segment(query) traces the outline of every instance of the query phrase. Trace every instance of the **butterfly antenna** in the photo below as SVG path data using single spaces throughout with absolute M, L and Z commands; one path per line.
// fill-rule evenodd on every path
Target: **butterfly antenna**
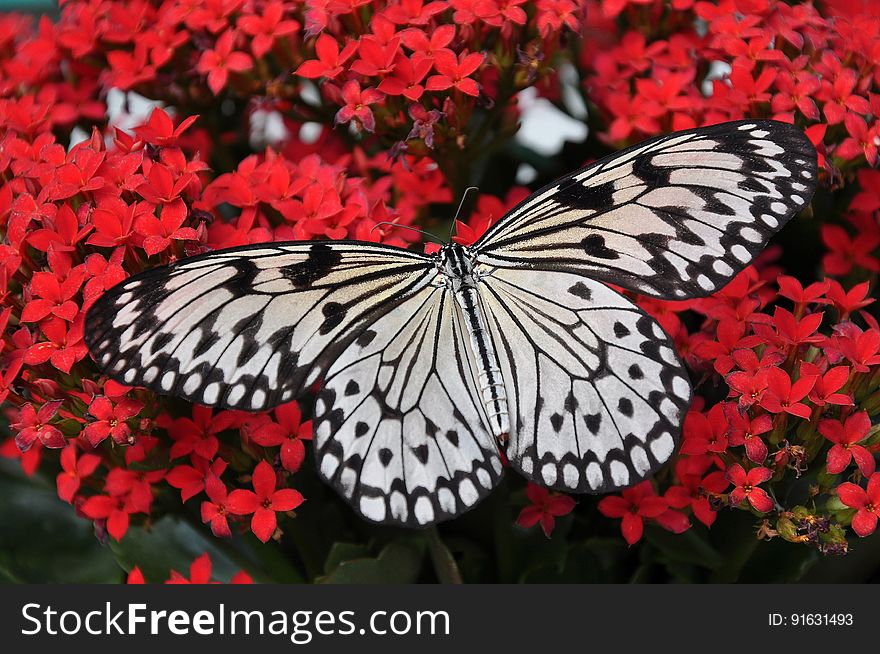
M 468 194 L 471 191 L 479 191 L 479 188 L 475 186 L 470 186 L 464 190 L 460 203 L 453 219 L 450 230 L 449 238 L 451 241 L 455 228 L 456 222 L 458 219 Z
M 443 242 L 439 237 L 431 233 L 421 229 L 406 225 L 403 225 L 389 221 L 380 221 L 373 226 L 371 233 L 380 226 L 387 225 L 395 228 L 406 229 L 417 232 L 434 240 L 442 244 Z

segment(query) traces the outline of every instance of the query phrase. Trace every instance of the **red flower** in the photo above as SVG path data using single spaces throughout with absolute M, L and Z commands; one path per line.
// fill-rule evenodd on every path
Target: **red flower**
M 82 513 L 91 519 L 105 521 L 107 531 L 116 541 L 120 541 L 128 531 L 130 523 L 130 514 L 141 512 L 135 505 L 130 494 L 116 496 L 96 495 L 89 498 L 84 502 L 81 508 Z
M 312 439 L 312 421 L 301 422 L 301 412 L 297 402 L 292 402 L 278 407 L 274 411 L 276 423 L 265 415 L 259 416 L 244 425 L 247 434 L 258 444 L 265 447 L 281 446 L 280 455 L 281 462 L 284 469 L 290 472 L 296 472 L 300 467 L 305 457 L 305 450 L 304 441 Z
M 634 487 L 623 490 L 621 496 L 606 496 L 598 504 L 599 511 L 605 516 L 611 518 L 622 518 L 621 532 L 628 544 L 632 545 L 640 540 L 643 534 L 644 524 L 644 519 L 656 519 L 669 508 L 668 500 L 657 496 L 650 481 L 644 481 Z
M 868 481 L 867 491 L 855 484 L 848 482 L 842 483 L 837 489 L 838 496 L 842 503 L 849 507 L 858 509 L 852 521 L 853 530 L 861 537 L 868 536 L 876 530 L 880 508 L 880 473 L 873 473 Z
M 217 41 L 214 49 L 207 49 L 202 53 L 197 66 L 198 73 L 207 74 L 208 87 L 216 96 L 226 86 L 230 72 L 243 72 L 252 68 L 253 63 L 250 55 L 243 52 L 233 50 L 236 33 L 232 30 L 228 30 L 221 35 Z
M 834 444 L 827 454 L 827 469 L 830 474 L 837 474 L 843 471 L 854 458 L 861 473 L 867 478 L 875 472 L 876 465 L 873 455 L 864 446 L 856 444 L 868 437 L 871 426 L 871 421 L 866 411 L 861 411 L 848 416 L 843 423 L 837 420 L 828 419 L 820 421 L 818 428 L 819 432 Z
M 171 486 L 181 491 L 181 498 L 184 503 L 204 490 L 207 477 L 213 475 L 218 477 L 226 470 L 227 463 L 222 459 L 217 459 L 209 464 L 205 459 L 195 456 L 193 466 L 185 465 L 178 465 L 171 469 L 165 479 Z
M 746 472 L 740 464 L 734 464 L 727 468 L 726 477 L 736 487 L 731 492 L 729 498 L 732 506 L 738 506 L 746 499 L 756 511 L 765 513 L 774 509 L 774 503 L 765 490 L 759 487 L 758 485 L 769 480 L 772 476 L 772 472 L 767 467 L 756 467 Z
M 194 584 L 201 585 L 219 583 L 211 580 L 212 568 L 212 562 L 208 553 L 206 552 L 194 560 L 189 569 L 189 579 L 175 570 L 171 570 L 170 577 L 165 583 L 168 584 Z M 229 582 L 233 584 L 249 584 L 253 583 L 250 575 L 243 571 L 238 571 Z
M 21 315 L 21 322 L 38 322 L 50 315 L 54 315 L 69 322 L 73 321 L 79 311 L 79 307 L 72 299 L 79 291 L 86 277 L 86 272 L 83 266 L 77 266 L 65 274 L 61 274 L 53 272 L 34 272 L 30 286 L 31 291 L 38 299 L 30 300 L 23 309 Z
M 840 314 L 840 321 L 847 320 L 851 313 L 872 304 L 875 300 L 867 297 L 870 286 L 869 282 L 863 282 L 852 287 L 849 291 L 845 291 L 839 282 L 835 280 L 828 280 L 829 284 L 827 295 L 828 298 Z
M 695 346 L 693 351 L 695 355 L 707 360 L 714 360 L 714 370 L 723 376 L 729 373 L 736 363 L 731 355 L 737 349 L 756 347 L 761 343 L 761 338 L 755 335 L 745 336 L 746 326 L 742 321 L 726 319 L 719 321 L 716 329 L 717 341 L 702 341 Z
M 724 410 L 724 405 L 718 403 L 705 414 L 695 411 L 691 411 L 686 415 L 683 429 L 684 439 L 681 448 L 681 453 L 693 456 L 709 453 L 722 453 L 728 448 L 728 436 L 729 426 Z
M 283 20 L 285 9 L 284 3 L 276 0 L 263 6 L 260 15 L 245 15 L 238 18 L 237 25 L 244 33 L 252 37 L 251 44 L 251 49 L 255 57 L 259 58 L 266 54 L 271 49 L 274 42 L 281 37 L 289 36 L 298 32 L 300 28 L 299 22 L 292 19 Z
M 318 60 L 307 60 L 300 65 L 295 74 L 305 78 L 314 79 L 321 77 L 334 79 L 344 70 L 343 65 L 354 53 L 357 48 L 357 42 L 352 41 L 347 43 L 340 53 L 338 41 L 326 33 L 321 33 L 316 40 L 315 49 Z
M 854 323 L 842 323 L 835 327 L 836 334 L 832 338 L 832 347 L 836 347 L 840 354 L 852 363 L 854 371 L 861 373 L 869 372 L 869 367 L 880 364 L 880 331 L 872 329 L 862 332 Z
M 335 123 L 347 123 L 353 119 L 357 120 L 361 127 L 369 133 L 375 130 L 375 118 L 368 105 L 377 103 L 384 97 L 383 93 L 373 88 L 361 89 L 357 81 L 348 81 L 342 89 L 342 98 L 345 104 L 337 113 L 335 117 Z
M 226 485 L 215 475 L 210 472 L 205 481 L 205 489 L 210 501 L 203 501 L 200 508 L 202 521 L 206 523 L 210 522 L 211 528 L 214 535 L 220 537 L 227 537 L 232 535 L 227 520 L 227 507 L 228 495 Z
M 693 459 L 687 456 L 676 463 L 676 474 L 682 486 L 671 486 L 663 496 L 672 508 L 681 509 L 690 506 L 695 517 L 708 527 L 714 523 L 717 515 L 710 502 L 709 496 L 722 494 L 729 486 L 723 471 L 714 471 L 704 476 L 706 469 L 712 464 L 707 463 L 692 471 L 688 469 Z
M 33 404 L 29 403 L 24 404 L 19 413 L 18 420 L 11 425 L 15 433 L 15 442 L 19 449 L 24 452 L 31 448 L 35 441 L 41 442 L 47 448 L 62 448 L 66 446 L 67 442 L 62 433 L 58 428 L 48 423 L 57 413 L 62 402 L 58 401 L 44 403 L 39 410 L 35 410 Z
M 822 298 L 829 289 L 829 280 L 825 280 L 813 283 L 804 288 L 796 278 L 783 275 L 777 278 L 780 295 L 792 300 L 798 307 L 798 314 L 809 304 L 819 303 L 824 304 L 828 302 Z
M 159 419 L 159 426 L 166 428 L 174 441 L 168 455 L 172 459 L 194 454 L 206 460 L 212 460 L 218 451 L 219 445 L 217 434 L 240 425 L 243 419 L 242 414 L 232 411 L 221 411 L 216 413 L 209 407 L 195 404 L 192 408 L 192 418 L 182 417 L 169 422 L 165 416 Z
M 199 237 L 195 229 L 188 227 L 181 227 L 187 216 L 187 207 L 182 199 L 178 198 L 172 202 L 161 207 L 159 219 L 151 213 L 146 213 L 138 216 L 135 223 L 135 231 L 144 236 L 143 247 L 147 254 L 151 256 L 162 252 L 170 246 L 172 240 L 195 240 Z M 154 165 L 154 170 L 159 167 Z
M 134 438 L 127 421 L 136 416 L 143 409 L 143 404 L 135 400 L 126 398 L 120 400 L 115 406 L 111 400 L 104 396 L 96 396 L 89 406 L 89 414 L 97 420 L 88 423 L 83 431 L 83 435 L 94 448 L 110 435 L 116 444 L 129 444 L 133 443 Z
M 809 394 L 816 382 L 817 376 L 803 376 L 793 383 L 788 373 L 780 368 L 770 368 L 766 372 L 768 386 L 760 401 L 761 407 L 772 413 L 788 413 L 806 419 L 810 418 L 811 408 L 801 401 Z
M 275 472 L 267 462 L 261 461 L 255 468 L 252 481 L 255 492 L 242 489 L 237 489 L 228 494 L 226 506 L 230 512 L 239 515 L 253 515 L 251 521 L 251 530 L 262 542 L 266 542 L 272 537 L 277 525 L 276 512 L 292 511 L 305 500 L 298 491 L 288 488 L 276 490 L 277 479 Z
M 854 266 L 874 272 L 880 272 L 880 260 L 873 256 L 873 252 L 880 246 L 880 236 L 875 233 L 862 233 L 852 240 L 844 228 L 837 225 L 823 225 L 821 229 L 822 240 L 830 251 L 823 257 L 823 266 L 827 274 L 838 276 L 846 276 Z
M 401 0 L 397 3 L 389 6 L 384 13 L 387 18 L 397 24 L 406 25 L 425 25 L 436 15 L 446 10 L 446 2 L 436 1 L 426 3 L 422 0 Z
M 447 50 L 440 50 L 434 54 L 434 66 L 439 74 L 429 77 L 425 88 L 430 91 L 440 91 L 454 88 L 464 93 L 475 97 L 479 95 L 479 86 L 476 81 L 468 77 L 480 67 L 484 60 L 484 55 L 480 53 L 469 53 L 463 50 L 456 59 L 455 54 Z
M 134 128 L 135 134 L 144 142 L 159 147 L 169 147 L 176 146 L 182 134 L 198 119 L 197 115 L 190 116 L 181 121 L 175 129 L 173 120 L 164 109 L 158 107 L 153 110 L 145 123 Z
M 99 456 L 91 454 L 84 454 L 77 459 L 76 446 L 71 444 L 64 448 L 61 454 L 60 459 L 62 470 L 56 477 L 56 486 L 59 497 L 66 502 L 71 503 L 80 486 L 81 480 L 90 476 L 94 473 L 101 461 Z
M 837 392 L 847 383 L 851 370 L 846 366 L 837 366 L 828 370 L 823 374 L 817 366 L 804 362 L 801 366 L 800 371 L 801 377 L 812 376 L 816 377 L 816 382 L 809 395 L 809 400 L 819 407 L 827 404 L 842 405 L 853 405 L 853 400 L 850 395 Z
M 762 337 L 768 342 L 781 347 L 798 347 L 802 345 L 820 342 L 825 337 L 815 333 L 822 322 L 824 314 L 820 312 L 807 315 L 799 319 L 788 311 L 780 307 L 776 307 L 773 318 L 773 326 L 766 324 L 758 324 L 754 326 L 755 333 Z
M 370 36 L 362 36 L 358 45 L 358 53 L 359 57 L 351 66 L 352 71 L 366 77 L 385 77 L 395 69 L 395 62 L 400 49 L 400 37 L 395 37 L 385 44 L 378 39 Z
M 394 75 L 384 78 L 377 88 L 381 92 L 394 96 L 403 96 L 412 101 L 418 101 L 422 96 L 425 90 L 422 82 L 432 67 L 432 62 L 427 59 L 411 59 L 399 54 L 394 69 Z
M 768 450 L 766 443 L 759 436 L 772 430 L 773 423 L 772 416 L 765 414 L 752 418 L 745 414 L 741 413 L 737 405 L 726 403 L 724 409 L 730 428 L 728 435 L 730 446 L 744 446 L 748 459 L 755 463 L 763 463 L 767 456 Z
M 566 495 L 554 493 L 543 487 L 538 486 L 530 482 L 525 490 L 531 504 L 522 509 L 516 521 L 518 525 L 524 528 L 530 528 L 539 523 L 546 537 L 550 538 L 555 526 L 555 519 L 571 512 L 576 504 L 572 498 Z

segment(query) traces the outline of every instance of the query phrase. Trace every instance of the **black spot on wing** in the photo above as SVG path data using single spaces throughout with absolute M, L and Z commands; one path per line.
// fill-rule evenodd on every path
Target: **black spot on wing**
M 429 450 L 427 444 L 422 444 L 412 448 L 412 451 L 417 460 L 423 465 L 427 464 Z
M 569 293 L 577 297 L 581 298 L 585 300 L 590 301 L 592 297 L 592 292 L 590 288 L 586 286 L 583 282 L 578 282 L 569 289 Z
M 343 393 L 347 396 L 357 395 L 360 391 L 360 386 L 356 381 L 352 379 L 347 384 Z
M 322 312 L 325 318 L 319 328 L 319 334 L 325 335 L 331 332 L 342 323 L 347 314 L 347 308 L 339 302 L 326 302 L 322 308 Z
M 355 342 L 359 347 L 363 348 L 368 346 L 375 338 L 377 334 L 375 331 L 367 329 L 362 332 L 357 338 Z
M 567 185 L 562 185 L 558 192 L 553 196 L 553 200 L 558 202 L 567 208 L 585 211 L 597 211 L 607 209 L 613 205 L 614 186 L 612 181 L 601 185 L 586 185 L 579 183 Z
M 342 257 L 338 251 L 324 243 L 315 243 L 310 249 L 306 259 L 298 263 L 282 267 L 280 272 L 296 287 L 300 288 L 308 286 L 328 275 L 331 270 L 340 263 Z
M 615 251 L 605 246 L 605 238 L 599 234 L 591 234 L 583 239 L 581 243 L 583 249 L 588 256 L 601 259 L 611 260 L 619 258 L 619 254 Z

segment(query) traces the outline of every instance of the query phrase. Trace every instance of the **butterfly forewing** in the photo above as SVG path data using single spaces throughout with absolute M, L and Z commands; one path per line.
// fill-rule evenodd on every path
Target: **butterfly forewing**
M 314 380 L 368 318 L 374 317 L 429 283 L 436 273 L 429 259 L 405 250 L 363 243 L 301 242 L 232 248 L 185 260 L 132 277 L 104 294 L 88 312 L 85 339 L 98 364 L 119 382 L 149 387 L 161 393 L 177 395 L 199 403 L 248 410 L 261 410 L 293 399 Z
M 681 299 L 703 296 L 720 289 L 762 250 L 771 236 L 809 202 L 816 186 L 816 151 L 804 134 L 794 126 L 774 121 L 742 121 L 670 134 L 613 154 L 538 191 L 518 205 L 487 232 L 475 245 L 484 262 L 499 266 L 571 271 L 660 298 Z

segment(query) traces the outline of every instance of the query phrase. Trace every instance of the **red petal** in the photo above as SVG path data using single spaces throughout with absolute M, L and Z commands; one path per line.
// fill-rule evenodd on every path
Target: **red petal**
M 851 508 L 862 508 L 868 501 L 868 497 L 864 489 L 850 482 L 843 482 L 837 489 L 838 496 L 842 503 Z
M 280 489 L 273 494 L 271 499 L 272 509 L 281 512 L 293 510 L 301 504 L 304 500 L 303 496 L 294 489 Z
M 748 495 L 748 500 L 755 509 L 761 512 L 770 512 L 774 507 L 774 503 L 766 492 L 760 488 L 753 488 Z
M 870 477 L 876 471 L 876 463 L 874 457 L 867 449 L 862 446 L 857 445 L 851 447 L 850 451 L 861 473 L 866 477 Z
M 276 529 L 277 523 L 275 512 L 271 510 L 260 508 L 255 512 L 251 522 L 251 528 L 256 537 L 264 543 L 270 539 Z
M 247 515 L 253 513 L 259 509 L 261 505 L 260 499 L 256 494 L 251 491 L 240 489 L 236 489 L 229 493 L 226 503 L 227 510 L 238 515 Z
M 837 474 L 843 471 L 849 464 L 852 459 L 852 453 L 848 450 L 840 445 L 835 444 L 829 451 L 827 457 L 827 471 L 831 474 Z
M 271 497 L 275 490 L 276 486 L 276 474 L 273 468 L 265 461 L 261 461 L 254 470 L 252 483 L 257 495 L 261 498 L 267 498 Z
M 852 525 L 853 529 L 860 537 L 864 537 L 870 535 L 876 530 L 878 517 L 875 513 L 868 511 L 864 509 L 860 509 L 853 518 Z
M 631 513 L 627 513 L 623 517 L 621 525 L 621 531 L 623 536 L 629 545 L 633 545 L 640 540 L 643 534 L 643 523 L 642 518 Z

